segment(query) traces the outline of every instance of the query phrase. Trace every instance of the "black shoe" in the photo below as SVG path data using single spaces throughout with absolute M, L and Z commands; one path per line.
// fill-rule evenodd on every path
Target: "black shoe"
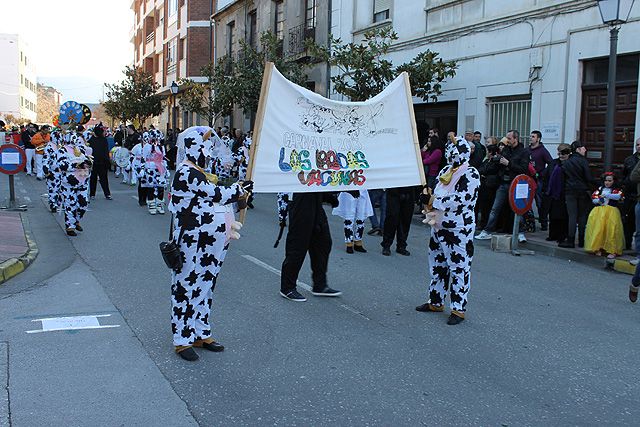
M 332 297 L 336 297 L 341 295 L 342 293 L 341 291 L 335 290 L 327 286 L 324 289 L 320 290 L 312 290 L 312 294 L 315 296 Z
M 363 246 L 359 245 L 354 245 L 353 250 L 354 248 L 354 251 L 362 253 L 367 253 L 367 251 Z
M 554 241 L 557 240 L 551 237 L 547 237 L 546 239 L 545 237 L 545 241 Z
M 110 195 L 108 195 L 104 197 L 108 200 L 113 200 L 112 196 Z
M 77 234 L 74 229 L 67 229 L 66 232 L 67 235 L 70 236 L 77 236 Z
M 195 351 L 192 347 L 190 347 L 177 353 L 182 359 L 189 361 L 197 361 L 199 358 L 198 354 Z
M 386 256 L 390 256 L 391 254 L 390 248 L 388 248 L 384 247 L 382 250 L 382 255 Z
M 291 291 L 290 291 L 286 294 L 281 291 L 280 290 L 280 295 L 285 298 L 292 301 L 299 302 L 304 302 L 308 300 L 296 290 L 295 289 Z
M 575 248 L 575 244 L 574 243 L 567 240 L 564 240 L 558 243 L 558 247 L 565 248 Z
M 410 252 L 404 248 L 397 248 L 396 251 L 396 253 L 406 256 L 410 256 Z
M 444 307 L 439 308 L 441 309 L 436 309 L 429 303 L 425 303 L 421 305 L 416 307 L 415 306 L 415 310 L 419 312 L 440 312 L 444 311 Z
M 145 207 L 147 206 L 146 202 L 139 202 L 139 206 L 141 207 Z
M 354 253 L 354 249 L 353 246 L 347 246 L 346 248 L 346 252 L 349 254 L 353 254 Z
M 373 228 L 366 233 L 371 236 L 372 236 L 376 234 L 377 234 L 377 230 L 378 230 L 377 228 Z
M 383 236 L 383 231 L 382 229 L 378 229 L 377 231 L 377 235 L 379 236 Z
M 253 202 L 247 201 L 247 207 L 250 209 L 254 209 L 254 205 L 251 203 Z
M 215 342 L 207 343 L 202 343 L 202 344 L 198 346 L 212 352 L 220 352 L 224 351 L 224 346 L 221 344 L 214 341 Z
M 50 206 L 50 211 L 51 213 L 55 213 L 57 212 L 57 208 L 54 206 Z
M 458 316 L 454 314 L 451 314 L 448 319 L 447 322 L 448 325 L 456 325 L 464 321 L 464 318 Z
M 83 231 L 83 227 L 80 227 L 82 226 L 78 223 L 77 222 L 75 229 L 78 231 Z

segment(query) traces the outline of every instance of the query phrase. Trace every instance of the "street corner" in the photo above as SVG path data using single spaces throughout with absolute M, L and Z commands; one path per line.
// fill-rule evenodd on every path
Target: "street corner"
M 28 218 L 23 214 L 16 212 L 0 212 L 0 227 L 3 231 L 3 239 L 0 245 L 0 284 L 2 284 L 25 270 L 36 258 L 39 251 L 35 239 L 30 231 Z

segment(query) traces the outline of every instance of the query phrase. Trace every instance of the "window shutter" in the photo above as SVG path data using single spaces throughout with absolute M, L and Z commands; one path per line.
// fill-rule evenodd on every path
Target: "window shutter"
M 390 10 L 391 6 L 391 0 L 374 0 L 374 15 L 380 12 L 382 12 L 386 10 Z

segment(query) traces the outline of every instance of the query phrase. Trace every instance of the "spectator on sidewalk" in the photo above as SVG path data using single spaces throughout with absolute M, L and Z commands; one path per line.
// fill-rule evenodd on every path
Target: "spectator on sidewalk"
M 43 164 L 43 158 L 44 150 L 46 145 L 50 140 L 50 134 L 49 136 L 50 129 L 48 125 L 43 125 L 38 132 L 33 135 L 30 142 L 35 150 L 35 160 L 36 176 L 38 181 L 44 179 Z
M 33 161 L 35 154 L 35 147 L 31 143 L 32 134 L 31 130 L 32 124 L 25 126 L 21 126 L 21 141 L 22 145 L 25 150 L 26 158 L 26 171 L 28 176 L 32 176 L 33 172 Z
M 444 147 L 439 138 L 436 135 L 428 137 L 426 145 L 421 149 L 421 153 L 425 176 L 427 180 L 427 185 L 433 190 L 436 185 L 436 178 L 441 168 L 443 161 L 443 157 Z
M 373 214 L 369 218 L 371 223 L 372 229 L 366 234 L 370 235 L 374 235 L 383 236 L 383 228 L 385 220 L 386 214 L 386 193 L 384 189 L 374 189 L 368 191 L 373 210 Z M 380 211 L 379 218 L 376 213 L 376 208 L 379 208 Z
M 388 257 L 391 253 L 390 248 L 396 238 L 396 252 L 405 256 L 409 256 L 410 252 L 406 249 L 408 236 L 412 219 L 414 202 L 414 187 L 400 187 L 386 190 L 387 202 L 387 208 L 385 221 L 383 229 L 382 254 Z
M 640 160 L 633 169 L 629 177 L 629 181 L 636 184 L 636 195 L 635 216 L 636 226 L 634 238 L 634 248 L 637 257 L 640 256 Z M 638 293 L 640 286 L 640 263 L 637 263 L 635 271 L 629 290 L 629 300 L 634 303 L 637 301 Z M 640 142 L 640 137 L 635 142 L 637 148 Z
M 497 138 L 492 136 L 487 138 L 487 154 L 484 160 L 478 169 L 480 176 L 481 183 L 480 185 L 477 203 L 478 219 L 477 225 L 480 230 L 486 227 L 493 204 L 495 200 L 497 190 L 501 182 L 499 174 L 499 158 L 496 157 L 499 153 L 499 148 Z
M 567 161 L 563 163 L 562 167 L 564 175 L 565 193 L 568 216 L 568 221 L 567 238 L 558 244 L 559 247 L 568 248 L 574 248 L 575 244 L 576 224 L 578 229 L 578 247 L 584 247 L 585 230 L 588 215 L 591 208 L 591 201 L 590 197 L 591 191 L 595 186 L 586 156 L 586 148 L 580 141 L 575 141 L 571 144 L 572 152 Z
M 624 229 L 625 241 L 625 246 L 627 250 L 631 248 L 633 236 L 636 229 L 636 216 L 635 212 L 636 206 L 636 201 L 638 194 L 637 189 L 637 185 L 630 180 L 631 173 L 640 160 L 640 137 L 635 142 L 635 152 L 624 160 L 623 169 L 622 189 L 625 195 L 622 210 L 622 217 Z
M 481 137 L 482 135 L 479 131 L 467 130 L 464 137 L 467 142 L 472 146 L 472 150 L 471 159 L 469 162 L 469 164 L 477 169 L 483 161 L 486 156 L 486 150 L 481 141 Z
M 492 207 L 486 227 L 476 238 L 480 240 L 490 240 L 497 227 L 500 214 L 503 207 L 507 202 L 510 185 L 517 175 L 526 174 L 528 170 L 529 160 L 528 150 L 526 150 L 520 142 L 519 133 L 517 130 L 510 130 L 507 135 L 507 144 L 500 154 L 494 156 L 499 165 L 498 174 L 500 178 L 500 184 L 496 192 L 496 196 Z M 522 228 L 522 223 L 520 223 L 520 232 L 518 238 L 521 243 L 526 242 L 526 238 Z
M 99 179 L 102 190 L 106 199 L 112 200 L 108 182 L 108 171 L 110 163 L 108 144 L 107 140 L 104 136 L 104 129 L 101 122 L 99 125 L 95 126 L 93 131 L 94 135 L 89 139 L 88 143 L 92 150 L 92 154 L 94 158 L 93 166 L 90 178 L 90 198 L 95 199 L 97 184 L 98 179 Z
M 552 157 L 547 149 L 542 143 L 542 132 L 535 130 L 530 133 L 530 141 L 528 149 L 530 158 L 534 165 L 537 176 L 537 188 L 535 198 L 536 207 L 538 212 L 539 220 L 542 231 L 548 231 L 548 216 L 549 202 L 548 198 L 542 191 L 543 186 L 540 178 L 543 172 L 553 161 Z
M 559 242 L 565 240 L 567 236 L 568 222 L 568 217 L 564 189 L 564 175 L 562 169 L 562 164 L 568 159 L 571 152 L 570 144 L 560 143 L 557 148 L 558 158 L 553 160 L 551 164 L 542 172 L 541 181 L 543 188 L 543 192 L 548 199 L 549 203 L 549 234 L 545 241 L 554 241 Z
M 585 251 L 593 253 L 599 256 L 606 252 L 610 260 L 621 254 L 624 248 L 624 235 L 621 215 L 618 207 L 624 196 L 622 192 L 616 184 L 614 172 L 605 172 L 603 175 L 603 184 L 592 194 L 591 198 L 593 203 L 596 207 L 592 209 L 588 218 L 585 235 Z

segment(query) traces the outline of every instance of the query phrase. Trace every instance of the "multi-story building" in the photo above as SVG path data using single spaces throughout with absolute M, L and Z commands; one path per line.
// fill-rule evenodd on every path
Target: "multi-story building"
M 332 21 L 332 33 L 346 42 L 361 40 L 366 30 L 391 24 L 399 37 L 393 44 L 389 57 L 396 65 L 408 61 L 426 48 L 439 52 L 444 59 L 458 61 L 457 75 L 444 84 L 444 93 L 435 104 L 415 99 L 416 118 L 422 132 L 430 127 L 461 132 L 470 129 L 479 130 L 485 135 L 503 136 L 510 128 L 516 128 L 527 137 L 530 130 L 539 129 L 543 132 L 543 140 L 549 145 L 580 139 L 587 144 L 589 161 L 597 165 L 603 161 L 609 44 L 609 27 L 603 24 L 596 1 L 589 0 L 333 0 L 332 4 L 337 14 Z M 615 114 L 616 138 L 614 162 L 619 164 L 633 149 L 634 131 L 640 123 L 637 95 L 640 51 L 640 5 L 635 4 L 627 23 L 621 26 L 618 45 L 616 110 Z M 555 148 L 548 148 L 555 155 Z
M 331 0 L 217 0 L 215 11 L 212 17 L 215 25 L 216 60 L 226 55 L 233 56 L 237 54 L 241 39 L 260 50 L 260 36 L 267 31 L 273 32 L 282 43 L 282 53 L 286 59 L 293 61 L 303 61 L 308 57 L 303 43 L 309 38 L 314 39 L 317 44 L 323 45 L 327 44 L 331 19 L 329 12 Z M 326 96 L 328 96 L 329 70 L 325 62 L 314 65 L 307 70 L 308 81 L 306 87 Z M 242 111 L 237 108 L 230 117 L 224 118 L 221 122 L 228 126 L 248 130 L 252 128 L 255 112 Z
M 0 34 L 0 70 L 0 116 L 11 115 L 15 117 L 35 122 L 37 117 L 37 77 L 33 59 L 28 45 L 18 34 Z
M 131 36 L 131 40 L 134 46 L 134 65 L 153 75 L 160 88 L 158 93 L 166 96 L 167 106 L 161 116 L 153 119 L 156 125 L 163 129 L 170 127 L 179 127 L 183 129 L 191 125 L 203 123 L 207 120 L 187 111 L 180 111 L 179 102 L 180 92 L 173 97 L 170 90 L 172 83 L 187 78 L 204 83 L 205 79 L 201 76 L 200 69 L 213 59 L 213 44 L 210 17 L 213 11 L 213 0 L 131 0 L 131 6 L 135 16 Z

